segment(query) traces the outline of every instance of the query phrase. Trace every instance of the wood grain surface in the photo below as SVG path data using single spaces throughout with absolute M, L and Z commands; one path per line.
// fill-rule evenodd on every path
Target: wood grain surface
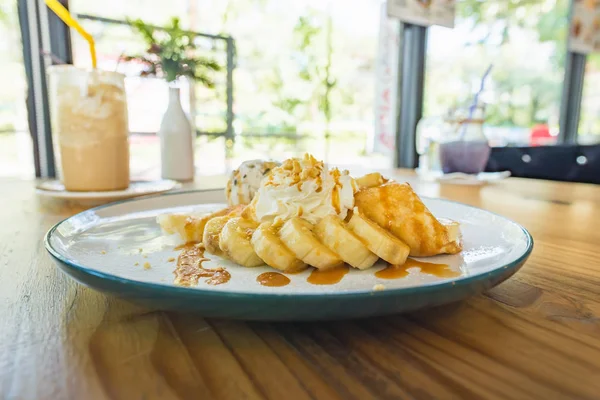
M 161 312 L 139 307 L 93 291 L 70 280 L 55 267 L 43 247 L 42 237 L 52 224 L 84 208 L 75 204 L 37 198 L 33 181 L 0 179 L 0 398 L 5 399 L 397 399 L 600 399 L 600 186 L 511 179 L 481 188 L 418 182 L 415 177 L 396 170 L 397 179 L 408 178 L 420 194 L 456 200 L 502 214 L 524 225 L 534 236 L 535 248 L 527 264 L 513 278 L 484 294 L 459 303 L 410 314 L 353 321 L 318 323 L 251 323 L 205 319 L 193 314 Z M 223 176 L 195 183 L 196 187 L 222 186 Z

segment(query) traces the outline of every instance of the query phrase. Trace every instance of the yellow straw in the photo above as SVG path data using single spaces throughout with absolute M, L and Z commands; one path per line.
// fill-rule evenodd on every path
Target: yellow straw
M 46 5 L 67 25 L 72 28 L 73 28 L 88 42 L 90 50 L 92 62 L 92 67 L 96 68 L 97 64 L 95 48 L 95 43 L 93 37 L 79 25 L 79 23 L 74 19 L 66 8 L 57 0 L 45 0 Z

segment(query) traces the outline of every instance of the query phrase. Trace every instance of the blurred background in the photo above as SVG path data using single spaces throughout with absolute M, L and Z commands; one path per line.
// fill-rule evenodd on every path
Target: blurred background
M 391 119 L 395 114 L 395 88 L 398 75 L 398 54 L 390 54 L 403 40 L 399 22 L 387 19 L 381 0 L 346 1 L 342 0 L 178 0 L 162 1 L 140 0 L 91 2 L 84 0 L 68 0 L 68 8 L 96 39 L 99 68 L 125 72 L 128 97 L 132 176 L 158 177 L 160 158 L 157 130 L 168 99 L 167 83 L 159 79 L 139 77 L 135 66 L 118 62 L 123 54 L 146 51 L 126 21 L 135 17 L 160 26 L 176 15 L 185 29 L 206 34 L 204 48 L 228 68 L 217 76 L 215 90 L 192 84 L 182 86 L 183 105 L 197 129 L 196 164 L 198 175 L 224 173 L 243 160 L 253 158 L 283 158 L 307 151 L 334 164 L 386 168 L 395 165 L 394 144 L 382 143 L 378 122 L 382 108 Z M 455 29 L 434 26 L 428 29 L 424 70 L 423 117 L 438 117 L 469 104 L 488 64 L 494 66 L 481 99 L 486 105 L 486 135 L 493 146 L 554 145 L 559 139 L 559 120 L 568 56 L 567 45 L 571 0 L 458 0 Z M 0 88 L 0 176 L 34 176 L 34 152 L 28 126 L 26 101 L 27 87 L 21 34 L 16 0 L 0 0 Z M 583 144 L 600 143 L 600 56 L 590 55 L 586 57 L 576 142 Z M 73 61 L 76 66 L 90 66 L 88 44 L 75 34 L 70 36 Z

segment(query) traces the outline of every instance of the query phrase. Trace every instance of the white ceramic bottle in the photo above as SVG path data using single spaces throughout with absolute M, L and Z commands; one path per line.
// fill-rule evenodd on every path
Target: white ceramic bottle
M 194 177 L 194 138 L 191 125 L 182 107 L 180 100 L 180 89 L 175 87 L 169 87 L 169 104 L 161 122 L 159 133 L 161 150 L 161 174 L 163 179 L 171 179 L 181 181 L 191 181 Z

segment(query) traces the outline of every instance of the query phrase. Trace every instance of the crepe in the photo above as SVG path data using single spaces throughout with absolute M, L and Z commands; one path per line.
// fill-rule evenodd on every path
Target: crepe
M 410 256 L 432 256 L 440 254 L 455 254 L 463 250 L 459 232 L 455 222 L 442 223 L 433 216 L 409 184 L 403 184 L 395 182 L 390 182 L 376 187 L 364 188 L 355 194 L 355 205 L 361 213 L 406 243 L 410 248 Z

